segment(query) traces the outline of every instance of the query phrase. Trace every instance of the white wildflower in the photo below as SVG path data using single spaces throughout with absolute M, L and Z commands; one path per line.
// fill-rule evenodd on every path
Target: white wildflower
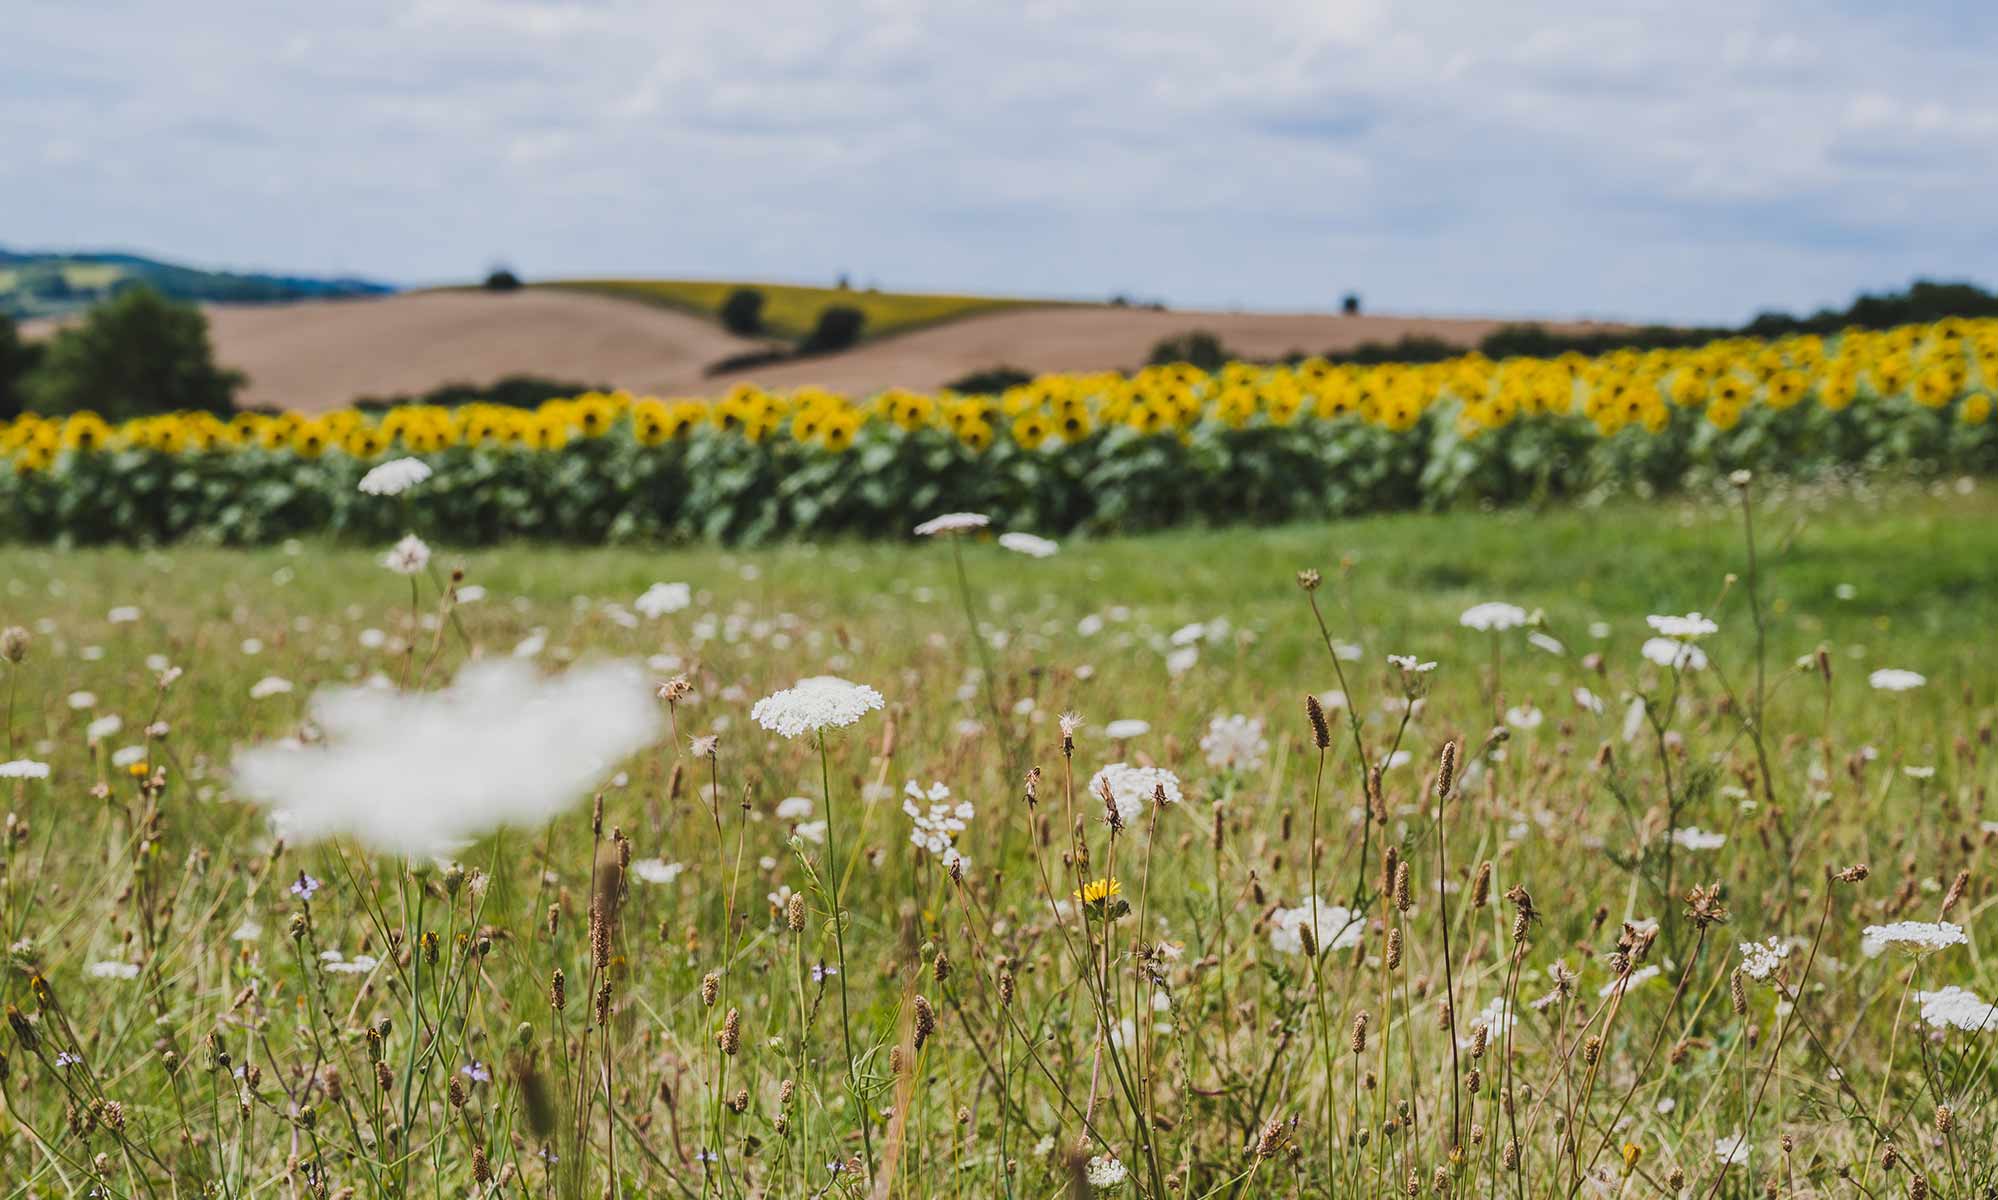
M 952 851 L 955 837 L 966 829 L 968 821 L 974 816 L 974 806 L 966 801 L 953 802 L 951 790 L 942 782 L 932 782 L 926 790 L 912 780 L 906 783 L 902 809 L 912 822 L 911 843 L 934 855 L 943 856 Z
M 1684 641 L 1691 641 L 1718 631 L 1717 623 L 1697 612 L 1682 616 L 1666 615 L 1651 615 L 1646 618 L 1651 628 L 1664 637 Z
M 432 477 L 433 471 L 426 463 L 414 458 L 405 457 L 386 462 L 368 471 L 358 484 L 358 490 L 365 494 L 379 496 L 396 496 Z
M 883 698 L 875 689 L 831 676 L 805 678 L 790 688 L 779 691 L 756 702 L 750 716 L 763 728 L 787 738 L 795 738 L 807 733 L 852 726 L 868 712 L 883 708 Z
M 658 858 L 647 858 L 632 862 L 630 868 L 633 874 L 646 883 L 663 885 L 673 883 L 685 869 L 682 863 L 670 863 Z
M 382 559 L 382 565 L 395 573 L 406 575 L 414 575 L 422 571 L 429 562 L 431 553 L 429 546 L 413 533 L 407 535 L 392 548 Z
M 21 759 L 0 762 L 0 779 L 16 779 L 23 780 L 30 779 L 43 780 L 49 777 L 50 769 L 47 763 L 37 761 Z
M 1868 677 L 1869 685 L 1876 690 L 1900 692 L 1922 687 L 1927 682 L 1926 677 L 1913 671 L 1893 668 L 1884 668 L 1873 671 Z
M 294 690 L 294 686 L 289 680 L 275 676 L 267 676 L 257 681 L 250 689 L 250 698 L 259 700 L 283 694 L 288 694 Z
M 1106 785 L 1125 825 L 1133 825 L 1162 788 L 1167 805 L 1178 804 L 1182 799 L 1178 777 L 1170 771 L 1155 767 L 1132 766 L 1119 762 L 1105 766 L 1094 774 L 1089 782 L 1087 790 L 1089 796 L 1100 799 Z
M 1902 921 L 1888 924 L 1867 926 L 1862 933 L 1862 949 L 1871 956 L 1890 948 L 1910 957 L 1922 957 L 1952 946 L 1967 944 L 1968 939 L 1962 927 L 1950 922 L 1930 922 Z
M 1303 952 L 1303 930 L 1311 928 L 1319 953 L 1352 948 L 1360 943 L 1365 931 L 1364 918 L 1345 907 L 1321 899 L 1315 903 L 1309 899 L 1300 907 L 1277 909 L 1270 918 L 1270 940 L 1273 949 L 1283 954 L 1299 954 Z
M 1998 1005 L 1987 1004 L 1975 993 L 1960 986 L 1950 985 L 1936 991 L 1918 991 L 1916 995 L 1922 1021 L 1935 1029 L 1951 1028 L 1968 1032 L 1982 1032 L 1998 1030 Z
M 120 961 L 101 961 L 91 963 L 86 970 L 91 978 L 129 981 L 137 978 L 140 973 L 140 966 Z
M 925 521 L 913 528 L 917 536 L 931 536 L 967 532 L 988 526 L 991 520 L 984 514 L 965 512 L 956 512 L 943 514 Z
M 1110 720 L 1103 728 L 1104 735 L 1114 740 L 1128 740 L 1143 736 L 1150 732 L 1151 727 L 1148 721 L 1132 718 Z
M 1663 637 L 1654 637 L 1645 641 L 1641 647 L 1642 657 L 1659 666 L 1687 671 L 1696 671 L 1705 669 L 1708 663 L 1705 653 L 1696 646 L 1689 643 Z
M 655 582 L 633 604 L 634 610 L 648 619 L 656 620 L 664 616 L 682 611 L 690 607 L 692 603 L 691 586 L 683 582 Z
M 1689 826 L 1674 830 L 1671 835 L 1671 841 L 1678 848 L 1694 851 L 1701 851 L 1717 849 L 1724 845 L 1727 839 L 1724 833 L 1706 831 L 1696 826 Z
M 1771 937 L 1760 943 L 1743 943 L 1738 947 L 1742 960 L 1740 969 L 1745 976 L 1758 981 L 1767 981 L 1781 966 L 1791 953 L 1792 947 L 1789 942 L 1775 937 Z
M 1515 605 L 1501 602 L 1486 602 L 1474 606 L 1464 611 L 1460 617 L 1460 624 L 1464 627 L 1480 631 L 1498 632 L 1524 625 L 1528 622 L 1528 615 L 1525 610 Z
M 1200 746 L 1210 766 L 1220 770 L 1255 771 L 1263 765 L 1270 745 L 1263 733 L 1264 724 L 1261 719 L 1237 714 L 1230 716 L 1217 716 L 1212 719 L 1207 731 L 1200 740 Z
M 1025 532 L 1007 532 L 1000 535 L 997 540 L 999 545 L 1006 549 L 1035 558 L 1046 558 L 1055 555 L 1059 549 L 1058 542 Z

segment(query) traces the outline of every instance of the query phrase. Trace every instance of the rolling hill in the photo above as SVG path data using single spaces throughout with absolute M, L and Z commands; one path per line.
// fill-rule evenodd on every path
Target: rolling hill
M 131 254 L 111 252 L 22 252 L 0 248 L 0 314 L 17 320 L 65 315 L 82 309 L 122 288 L 142 283 L 176 299 L 222 303 L 262 303 L 382 295 L 396 290 L 388 285 L 362 279 L 239 273 L 205 270 Z

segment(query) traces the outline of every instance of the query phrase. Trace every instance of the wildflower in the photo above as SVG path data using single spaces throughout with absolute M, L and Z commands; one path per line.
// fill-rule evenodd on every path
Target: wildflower
M 1539 728 L 1544 722 L 1544 713 L 1539 709 L 1531 705 L 1515 706 L 1508 709 L 1505 715 L 1506 723 L 1512 727 L 1526 732 Z
M 1419 661 L 1416 656 L 1391 654 L 1386 657 L 1388 663 L 1407 674 L 1424 674 L 1434 671 L 1439 664 L 1435 661 Z
M 951 802 L 951 789 L 940 782 L 932 782 L 926 791 L 913 781 L 906 783 L 902 809 L 912 819 L 911 843 L 934 855 L 944 856 L 950 853 L 956 836 L 967 828 L 967 823 L 974 815 L 974 806 L 968 801 Z M 927 809 L 918 806 L 927 804 Z
M 97 703 L 97 697 L 94 693 L 87 691 L 77 691 L 69 694 L 67 698 L 67 703 L 69 708 L 76 711 L 86 710 L 94 707 Z
M 321 882 L 302 871 L 290 887 L 288 892 L 309 904 L 322 886 Z
M 142 615 L 142 611 L 137 606 L 117 606 L 107 612 L 107 622 L 111 624 L 121 624 L 138 622 Z
M 399 495 L 432 477 L 433 472 L 427 464 L 415 458 L 404 457 L 384 463 L 368 471 L 359 482 L 358 490 L 366 495 L 391 496 Z
M 268 807 L 279 832 L 296 843 L 347 834 L 383 854 L 439 854 L 504 824 L 539 825 L 613 772 L 618 762 L 654 741 L 662 722 L 642 673 L 631 664 L 611 663 L 544 680 L 526 662 L 489 660 L 468 665 L 440 692 L 401 693 L 361 687 L 321 689 L 311 700 L 311 717 L 323 739 L 310 747 L 272 745 L 238 752 L 232 769 L 237 792 Z
M 1641 648 L 1642 657 L 1659 666 L 1686 671 L 1704 670 L 1708 664 L 1707 656 L 1696 645 L 1664 637 L 1655 637 L 1644 642 Z
M 1656 632 L 1667 638 L 1683 641 L 1691 641 L 1718 631 L 1717 623 L 1697 612 L 1683 616 L 1653 615 L 1647 616 L 1647 622 Z
M 1924 675 L 1908 670 L 1891 668 L 1884 668 L 1873 671 L 1868 677 L 1869 685 L 1876 690 L 1900 692 L 1922 687 L 1927 681 Z
M 1603 715 L 1606 711 L 1606 703 L 1597 695 L 1586 687 L 1577 687 L 1573 693 L 1573 700 L 1579 708 L 1598 716 Z
M 1128 1168 L 1117 1158 L 1099 1155 L 1091 1157 L 1085 1167 L 1085 1178 L 1090 1187 L 1098 1192 L 1107 1192 L 1120 1187 L 1128 1177 Z
M 1527 638 L 1529 644 L 1545 652 L 1556 655 L 1565 654 L 1565 646 L 1560 641 L 1541 631 L 1535 630 L 1528 633 Z
M 1748 977 L 1758 981 L 1767 981 L 1780 967 L 1793 949 L 1788 942 L 1771 936 L 1762 943 L 1743 943 L 1738 947 L 1742 958 L 1741 972 Z
M 1892 948 L 1907 956 L 1921 957 L 1955 945 L 1967 944 L 1968 939 L 1962 927 L 1950 922 L 1925 922 L 1904 921 L 1883 925 L 1866 926 L 1862 934 L 1862 949 L 1870 955 L 1879 954 L 1883 949 Z
M 1058 542 L 1023 532 L 1007 532 L 1000 535 L 997 540 L 1000 546 L 1014 552 L 1037 558 L 1046 558 L 1055 555 L 1059 550 Z
M 1099 904 L 1121 894 L 1121 883 L 1112 877 L 1087 882 L 1079 889 L 1072 892 L 1072 897 L 1086 904 Z
M 1674 830 L 1671 835 L 1671 841 L 1678 848 L 1694 851 L 1703 851 L 1717 849 L 1724 845 L 1727 839 L 1725 834 L 1706 831 L 1694 826 L 1690 826 Z
M 838 975 L 838 968 L 819 960 L 813 967 L 811 971 L 812 980 L 816 983 L 822 983 L 829 979 Z
M 1468 1034 L 1463 1044 L 1471 1045 L 1481 1031 L 1487 1042 L 1502 1040 L 1515 1023 L 1516 1019 L 1504 997 L 1495 997 L 1479 1012 L 1473 1015 L 1464 1027 Z
M 815 810 L 815 801 L 808 797 L 800 796 L 793 796 L 780 801 L 775 810 L 775 816 L 782 821 L 796 821 L 809 818 Z
M 474 1083 L 491 1083 L 491 1073 L 485 1064 L 478 1060 L 474 1060 L 460 1069 L 460 1074 Z
M 12 760 L 0 763 L 0 779 L 48 779 L 50 771 L 48 764 L 42 762 L 29 760 Z
M 881 709 L 884 703 L 882 696 L 873 688 L 830 676 L 802 679 L 791 688 L 779 691 L 756 702 L 750 716 L 765 729 L 787 738 L 794 738 L 806 733 L 850 726 L 858 721 L 869 711 Z
M 913 528 L 917 536 L 932 536 L 967 532 L 986 527 L 990 524 L 990 518 L 983 514 L 964 512 L 956 512 L 943 514 L 925 521 Z
M 1298 954 L 1306 952 L 1306 938 L 1322 953 L 1351 948 L 1359 944 L 1365 932 L 1365 924 L 1361 917 L 1345 907 L 1322 900 L 1314 902 L 1308 899 L 1304 905 L 1294 908 L 1280 908 L 1270 917 L 1270 940 L 1273 949 L 1283 954 Z
M 1934 1028 L 1950 1028 L 1971 1032 L 1998 1030 L 1998 1005 L 1987 1004 L 1973 991 L 1951 984 L 1937 991 L 1918 991 L 1916 995 L 1922 1021 Z
M 1104 727 L 1104 735 L 1114 740 L 1128 740 L 1143 736 L 1150 732 L 1151 726 L 1146 720 L 1126 718 L 1109 721 Z
M 123 729 L 122 719 L 115 714 L 110 714 L 92 721 L 86 728 L 86 740 L 93 744 L 115 735 Z
M 1253 771 L 1262 767 L 1270 745 L 1263 735 L 1263 720 L 1238 714 L 1232 716 L 1217 716 L 1212 719 L 1207 731 L 1200 740 L 1200 746 L 1210 766 L 1220 770 Z
M 644 882 L 661 885 L 673 883 L 685 869 L 682 863 L 669 863 L 657 858 L 649 858 L 635 861 L 630 865 L 631 872 Z
M 430 547 L 413 533 L 407 535 L 392 548 L 382 559 L 382 565 L 395 573 L 414 576 L 426 567 L 430 559 Z
M 84 1060 L 78 1055 L 65 1050 L 58 1052 L 54 1060 L 54 1065 L 59 1069 L 65 1069 L 71 1066 L 81 1065 Z
M 1746 1163 L 1752 1148 L 1747 1142 L 1744 1134 L 1738 1132 L 1730 1136 L 1715 1141 L 1714 1151 L 1716 1158 L 1724 1165 Z
M 690 586 L 682 582 L 655 582 L 632 605 L 637 612 L 648 619 L 655 620 L 667 615 L 685 610 L 692 605 L 692 595 Z
M 1515 605 L 1499 602 L 1487 602 L 1472 606 L 1460 615 L 1460 626 L 1479 631 L 1499 632 L 1527 624 L 1528 616 L 1525 610 Z
M 1143 812 L 1147 804 L 1155 801 L 1162 794 L 1166 805 L 1179 803 L 1182 798 L 1178 777 L 1168 770 L 1154 767 L 1135 767 L 1119 762 L 1102 767 L 1089 781 L 1087 791 L 1092 796 L 1102 795 L 1106 788 L 1120 818 L 1127 824 L 1134 822 Z
M 125 746 L 114 752 L 111 758 L 112 765 L 119 768 L 129 768 L 137 765 L 141 765 L 145 762 L 146 752 L 143 746 Z
M 1661 974 L 1661 968 L 1656 965 L 1648 965 L 1631 972 L 1619 980 L 1613 980 L 1598 990 L 1598 997 L 1608 998 L 1621 986 L 1626 992 L 1639 985 L 1645 983 Z
M 92 978 L 129 981 L 137 978 L 140 972 L 139 966 L 121 961 L 99 961 L 89 965 L 87 972 Z
M 275 676 L 267 676 L 253 684 L 249 692 L 251 698 L 258 700 L 293 692 L 293 684 L 288 680 Z

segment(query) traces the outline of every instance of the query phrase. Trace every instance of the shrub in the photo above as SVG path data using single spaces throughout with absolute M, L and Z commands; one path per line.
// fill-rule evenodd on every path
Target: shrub
M 1234 357 L 1222 344 L 1216 334 L 1203 330 L 1197 330 L 1160 340 L 1154 347 L 1148 359 L 1149 365 L 1164 365 L 1184 363 L 1209 371 L 1217 369 Z
M 1328 351 L 1324 356 L 1328 361 L 1368 365 L 1386 363 L 1421 363 L 1442 361 L 1463 353 L 1462 348 L 1434 337 L 1418 335 L 1406 335 L 1393 342 L 1368 341 L 1343 351 Z
M 363 397 L 355 401 L 355 408 L 371 411 L 415 404 L 444 407 L 458 407 L 471 404 L 491 404 L 528 409 L 535 408 L 547 400 L 565 398 L 589 392 L 602 392 L 610 389 L 571 381 L 561 381 L 528 374 L 517 374 L 503 377 L 492 383 L 448 382 L 420 395 L 407 394 L 385 397 Z
M 729 294 L 720 309 L 720 317 L 725 328 L 739 336 L 755 336 L 763 331 L 762 315 L 765 299 L 760 291 L 750 288 L 737 288 Z
M 59 331 L 48 343 L 29 385 L 30 408 L 52 415 L 91 410 L 112 420 L 179 411 L 233 412 L 233 395 L 244 384 L 244 376 L 215 364 L 205 317 L 195 305 L 168 300 L 149 287 L 134 287 L 93 308 L 81 324 Z
M 945 385 L 947 390 L 967 395 L 994 394 L 1031 382 L 1034 377 L 1031 373 L 1012 366 L 998 366 L 973 372 Z
M 1343 298 L 1341 304 L 1341 310 L 1344 315 L 1352 316 L 1359 315 L 1361 311 L 1361 297 L 1356 293 L 1347 293 Z
M 802 353 L 811 354 L 832 353 L 850 348 L 859 341 L 865 322 L 865 315 L 860 309 L 844 305 L 832 305 L 821 311 L 814 329 L 799 349 Z
M 26 392 L 29 373 L 40 359 L 42 346 L 25 341 L 20 335 L 16 324 L 7 316 L 0 314 L 0 421 L 8 420 L 20 414 L 26 408 Z
M 483 283 L 485 290 L 496 292 L 510 292 L 518 290 L 524 285 L 514 271 L 504 266 L 498 266 L 489 272 Z

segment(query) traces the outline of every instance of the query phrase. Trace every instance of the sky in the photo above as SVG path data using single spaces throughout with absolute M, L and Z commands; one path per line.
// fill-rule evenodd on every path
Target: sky
M 466 280 L 503 260 L 527 278 L 669 276 L 825 283 L 841 275 L 886 289 L 1162 300 L 1176 307 L 1323 310 L 1353 291 L 1375 312 L 1735 322 L 1766 308 L 1805 310 L 1926 277 L 1998 281 L 1998 6 L 1967 4 L 1350 0 L 677 0 L 352 0 L 310 5 L 251 0 L 18 0 L 9 6 L 0 119 L 0 244 L 15 249 L 128 249 L 208 267 L 364 275 L 403 284 Z

